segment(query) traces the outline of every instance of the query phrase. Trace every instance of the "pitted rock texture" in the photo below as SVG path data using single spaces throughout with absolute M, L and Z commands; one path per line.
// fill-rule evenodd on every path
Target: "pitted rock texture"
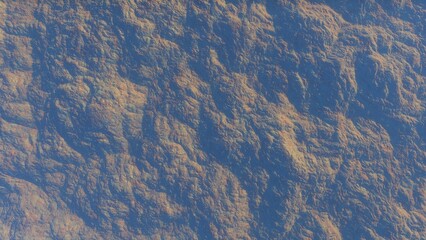
M 0 239 L 423 239 L 426 235 L 426 77 L 426 6 L 423 0 L 327 0 L 231 1 L 53 0 L 0 0 Z

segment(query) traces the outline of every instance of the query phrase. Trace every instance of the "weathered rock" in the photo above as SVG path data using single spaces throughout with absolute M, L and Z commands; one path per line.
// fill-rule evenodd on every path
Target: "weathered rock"
M 334 1 L 330 0 L 264 1 L 120 1 L 7 1 L 0 1 L 0 239 L 11 239 L 422 239 L 425 234 L 426 119 L 425 38 L 426 10 L 423 1 L 407 0 Z

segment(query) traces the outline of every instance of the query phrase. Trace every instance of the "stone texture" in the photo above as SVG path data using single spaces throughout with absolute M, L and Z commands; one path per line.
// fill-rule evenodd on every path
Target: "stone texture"
M 426 9 L 422 0 L 404 0 L 334 1 L 330 0 L 264 1 L 166 1 L 112 0 L 98 1 L 2 0 L 0 6 L 0 237 L 4 239 L 423 239 L 426 234 L 426 141 L 425 27 Z

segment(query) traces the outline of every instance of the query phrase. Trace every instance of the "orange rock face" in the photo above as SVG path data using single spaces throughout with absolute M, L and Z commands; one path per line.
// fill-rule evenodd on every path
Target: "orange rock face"
M 328 0 L 264 1 L 142 1 L 138 0 L 84 1 L 16 1 L 0 1 L 0 239 L 423 239 L 426 234 L 426 122 L 425 45 L 426 7 L 422 0 L 404 0 L 336 1 Z

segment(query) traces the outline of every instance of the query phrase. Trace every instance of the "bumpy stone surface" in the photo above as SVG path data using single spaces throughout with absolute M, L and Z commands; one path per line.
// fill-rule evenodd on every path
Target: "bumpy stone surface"
M 426 6 L 423 0 L 298 0 L 262 1 L 214 0 L 210 1 L 74 0 L 0 0 L 0 239 L 423 239 L 426 235 L 426 71 Z

